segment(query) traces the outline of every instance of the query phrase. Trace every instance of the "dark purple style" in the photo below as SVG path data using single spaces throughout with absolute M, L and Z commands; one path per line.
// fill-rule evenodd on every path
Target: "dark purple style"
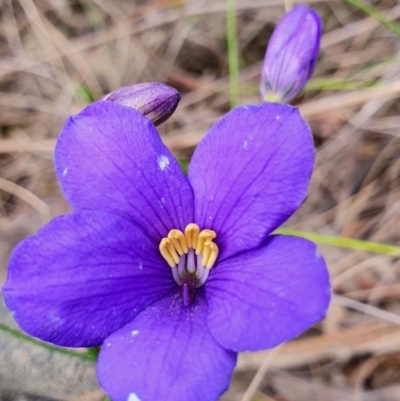
M 289 102 L 296 97 L 312 74 L 316 64 L 320 46 L 320 42 L 322 31 L 322 22 L 320 17 L 317 12 L 305 5 L 297 5 L 288 13 L 283 17 L 276 27 L 269 41 L 264 61 L 260 85 L 260 90 L 263 100 L 270 101 Z
M 199 144 L 192 159 L 187 177 L 183 174 L 177 161 L 163 143 L 153 124 L 134 109 L 102 100 L 89 106 L 79 114 L 68 119 L 58 140 L 55 152 L 56 172 L 63 191 L 75 211 L 55 219 L 16 247 L 9 263 L 8 276 L 3 290 L 7 305 L 23 330 L 46 341 L 65 346 L 82 347 L 102 345 L 97 368 L 100 384 L 113 401 L 215 401 L 227 388 L 236 362 L 237 352 L 267 349 L 294 338 L 324 317 L 330 300 L 330 286 L 326 264 L 313 243 L 303 239 L 270 234 L 293 214 L 305 198 L 314 162 L 313 140 L 309 129 L 296 108 L 283 104 L 269 103 L 237 107 L 215 124 Z M 173 250 L 170 244 L 183 233 L 197 233 L 198 226 L 202 231 L 197 238 L 197 247 L 204 240 L 203 261 L 190 246 L 194 236 L 180 243 L 191 248 L 168 259 Z
M 181 98 L 180 94 L 176 89 L 164 84 L 156 82 L 149 83 L 141 83 L 120 88 L 103 97 L 99 100 L 105 101 L 109 101 L 133 108 L 137 110 L 152 121 L 155 126 L 159 125 L 167 120 L 174 112 Z

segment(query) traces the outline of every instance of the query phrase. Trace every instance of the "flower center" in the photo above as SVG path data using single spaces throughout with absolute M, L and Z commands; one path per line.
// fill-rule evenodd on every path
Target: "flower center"
M 200 287 L 206 282 L 210 270 L 215 263 L 218 256 L 218 246 L 212 241 L 217 237 L 214 231 L 207 229 L 200 231 L 199 226 L 192 223 L 185 228 L 185 232 L 175 229 L 171 230 L 166 237 L 161 240 L 159 247 L 161 254 L 167 262 L 171 268 L 173 276 L 178 285 L 182 286 L 184 304 L 189 304 L 195 289 Z

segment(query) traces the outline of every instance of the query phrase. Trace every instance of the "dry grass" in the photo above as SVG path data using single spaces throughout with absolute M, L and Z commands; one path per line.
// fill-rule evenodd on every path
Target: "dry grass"
M 178 156 L 188 158 L 208 127 L 229 109 L 225 21 L 225 2 L 221 0 L 144 0 L 140 1 L 82 0 L 0 0 L 0 283 L 4 280 L 7 258 L 16 242 L 68 208 L 60 193 L 53 171 L 52 154 L 55 139 L 65 118 L 83 108 L 88 101 L 88 93 L 95 98 L 121 86 L 144 81 L 163 81 L 176 87 L 183 95 L 180 106 L 171 119 L 160 127 L 164 140 Z M 314 78 L 340 79 L 345 83 L 341 91 L 311 91 L 297 101 L 302 113 L 312 127 L 318 152 L 317 163 L 308 200 L 287 225 L 294 228 L 397 244 L 400 240 L 400 38 L 375 20 L 341 1 L 311 1 L 324 18 L 325 30 L 320 61 Z M 329 262 L 335 297 L 326 320 L 300 338 L 273 351 L 241 356 L 231 388 L 223 401 L 334 401 L 400 401 L 400 261 L 394 258 L 325 247 L 321 250 Z M 101 400 L 101 394 L 93 384 L 93 372 L 90 366 L 79 366 L 89 379 L 72 385 L 63 376 L 63 363 L 45 351 L 32 350 L 0 333 L 0 342 L 9 358 L 0 360 L 0 387 L 66 400 Z M 236 0 L 238 10 L 239 46 L 241 57 L 241 103 L 259 102 L 257 87 L 265 45 L 274 25 L 291 1 L 269 0 Z M 394 0 L 378 0 L 368 2 L 392 20 L 400 19 L 400 4 Z M 0 316 L 8 322 L 10 318 L 3 311 Z

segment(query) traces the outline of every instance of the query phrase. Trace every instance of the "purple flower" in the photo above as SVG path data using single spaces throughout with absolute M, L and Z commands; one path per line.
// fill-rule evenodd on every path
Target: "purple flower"
M 312 74 L 316 64 L 320 46 L 320 40 L 322 32 L 322 22 L 320 16 L 312 9 L 305 5 L 298 5 L 283 17 L 276 27 L 269 41 L 264 61 L 260 85 L 260 90 L 263 100 L 269 101 L 288 102 L 295 98 L 302 89 Z
M 159 125 L 167 120 L 174 112 L 181 98 L 179 92 L 173 88 L 167 85 L 160 83 L 154 82 L 152 83 L 144 83 L 123 87 L 104 96 L 99 100 L 104 101 L 109 101 L 133 108 L 139 111 L 153 122 L 154 125 Z
M 186 178 L 177 161 L 163 143 L 153 124 L 134 109 L 106 101 L 94 103 L 66 122 L 55 149 L 56 172 L 65 195 L 75 212 L 57 218 L 17 246 L 11 257 L 4 293 L 6 302 L 20 326 L 32 335 L 59 345 L 79 347 L 102 345 L 97 367 L 100 384 L 113 401 L 213 401 L 227 389 L 238 351 L 254 351 L 273 347 L 297 336 L 324 317 L 330 298 L 330 285 L 325 263 L 314 244 L 304 239 L 270 234 L 295 212 L 305 198 L 314 162 L 313 140 L 308 127 L 295 108 L 287 105 L 270 103 L 237 107 L 212 127 L 196 149 Z

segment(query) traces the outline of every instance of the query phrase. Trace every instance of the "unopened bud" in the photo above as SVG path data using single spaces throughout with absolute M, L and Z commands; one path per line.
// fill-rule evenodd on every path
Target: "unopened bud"
M 316 64 L 320 46 L 320 40 L 322 32 L 322 22 L 320 16 L 312 9 L 305 5 L 298 5 L 283 17 L 276 27 L 270 39 L 265 56 L 260 84 L 260 91 L 264 101 L 289 102 L 296 97 L 312 74 Z
M 139 84 L 123 87 L 114 91 L 107 95 L 103 96 L 100 100 L 113 102 L 136 109 L 153 122 L 154 125 L 158 125 L 167 120 L 174 112 L 181 98 L 179 92 L 170 86 L 160 83 L 142 83 Z

